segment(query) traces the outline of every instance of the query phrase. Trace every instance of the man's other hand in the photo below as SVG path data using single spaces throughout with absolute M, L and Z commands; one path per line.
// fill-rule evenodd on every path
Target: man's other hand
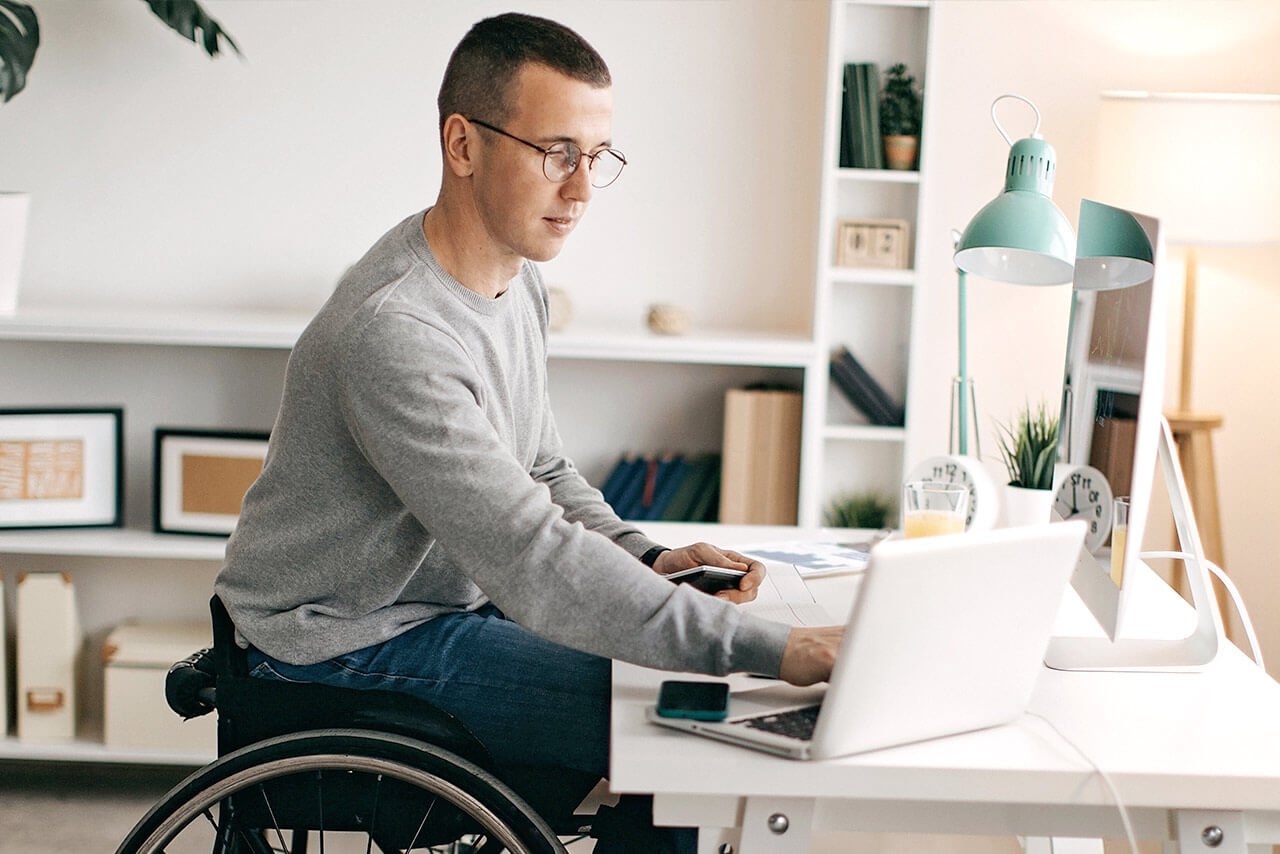
M 826 627 L 798 627 L 791 630 L 781 661 L 779 677 L 789 683 L 802 686 L 829 680 L 837 651 L 845 630 L 843 626 Z
M 738 588 L 717 592 L 715 596 L 737 603 L 749 602 L 755 599 L 766 572 L 764 565 L 759 561 L 731 550 L 725 550 L 704 542 L 694 544 L 662 552 L 654 563 L 654 571 L 662 575 L 703 565 L 746 571 L 746 575 L 741 578 Z

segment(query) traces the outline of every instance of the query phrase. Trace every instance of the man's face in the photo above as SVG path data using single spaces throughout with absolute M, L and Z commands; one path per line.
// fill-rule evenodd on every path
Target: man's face
M 558 142 L 574 142 L 585 153 L 575 173 L 562 183 L 552 183 L 543 173 L 543 154 L 524 144 L 473 125 L 481 136 L 480 161 L 472 179 L 478 215 L 500 252 L 540 262 L 554 259 L 586 210 L 592 196 L 586 157 L 611 144 L 612 96 L 610 88 L 596 88 L 538 64 L 526 64 L 517 77 L 514 113 L 500 127 L 512 134 L 547 149 Z

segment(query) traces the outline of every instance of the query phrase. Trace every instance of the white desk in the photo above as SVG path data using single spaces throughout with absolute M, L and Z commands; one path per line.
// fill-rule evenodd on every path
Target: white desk
M 998 728 L 825 762 L 796 762 L 656 727 L 643 721 L 664 673 L 615 662 L 612 713 L 611 787 L 618 792 L 654 794 L 657 823 L 701 827 L 699 852 L 714 852 L 726 841 L 740 854 L 808 850 L 813 830 L 1123 838 L 1125 833 L 1111 794 L 1090 765 L 1045 721 L 1030 715 Z M 1109 774 L 1128 808 L 1137 837 L 1175 841 L 1179 852 L 1270 852 L 1263 844 L 1280 842 L 1280 686 L 1230 645 L 1208 671 L 1196 674 L 1068 673 L 1044 669 L 1031 705 Z M 723 546 L 800 538 L 796 529 L 652 524 L 645 527 L 658 541 L 677 546 L 703 538 Z M 1135 627 L 1154 636 L 1174 636 L 1191 609 L 1149 574 L 1150 595 L 1143 595 L 1144 619 Z M 854 575 L 811 580 L 810 590 L 836 614 L 846 613 L 857 586 Z M 1089 618 L 1071 593 L 1060 617 L 1060 629 Z M 1203 830 L 1219 826 L 1225 835 L 1216 848 L 1200 841 Z M 786 815 L 789 829 L 780 835 L 769 829 L 770 816 Z

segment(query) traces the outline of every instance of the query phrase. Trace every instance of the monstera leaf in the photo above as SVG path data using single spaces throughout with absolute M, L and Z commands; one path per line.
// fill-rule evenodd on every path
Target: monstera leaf
M 32 6 L 15 0 L 0 0 L 0 101 L 7 102 L 24 88 L 40 41 L 38 20 Z M 201 46 L 210 57 L 217 56 L 221 52 L 223 42 L 239 55 L 239 48 L 222 27 L 205 12 L 195 0 L 144 0 L 156 16 L 172 29 L 191 41 Z
M 206 53 L 211 57 L 217 56 L 221 49 L 219 40 L 224 40 L 240 56 L 239 48 L 222 27 L 205 12 L 195 0 L 145 0 L 154 14 L 160 18 L 168 26 L 194 43 L 201 44 Z
M 0 98 L 5 103 L 23 89 L 39 43 L 39 28 L 36 16 L 30 6 L 10 0 L 0 0 Z

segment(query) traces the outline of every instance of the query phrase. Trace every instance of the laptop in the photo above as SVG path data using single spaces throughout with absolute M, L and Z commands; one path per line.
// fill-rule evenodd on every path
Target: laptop
M 647 710 L 648 721 L 664 726 L 796 759 L 827 759 L 1000 725 L 1021 716 L 1030 700 L 1063 596 L 1083 542 L 1085 523 L 1074 521 L 964 534 L 883 542 L 874 549 L 849 619 L 829 684 L 824 688 L 797 688 L 770 681 L 767 688 L 733 694 L 723 722 L 660 717 L 653 706 Z

